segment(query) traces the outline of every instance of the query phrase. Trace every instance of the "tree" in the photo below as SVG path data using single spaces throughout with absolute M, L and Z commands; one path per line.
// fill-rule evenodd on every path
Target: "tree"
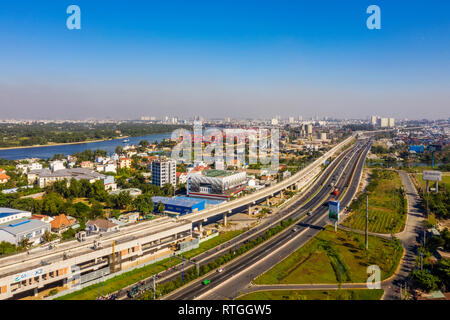
M 124 149 L 123 150 L 123 146 L 119 146 L 121 145 L 117 146 L 115 149 L 115 153 L 119 155 L 123 153 Z
M 0 242 L 0 256 L 2 255 L 9 254 L 17 252 L 17 248 L 15 245 L 5 241 L 1 241 L 3 242 Z
M 437 277 L 425 270 L 414 270 L 411 274 L 411 279 L 415 286 L 416 286 L 427 292 L 428 292 L 437 288 L 437 282 L 438 284 L 439 280 Z
M 43 235 L 42 238 L 44 242 L 48 242 L 52 241 L 54 237 L 53 236 L 48 230 L 46 230 Z
M 104 213 L 103 209 L 103 205 L 97 201 L 94 200 L 93 205 L 92 203 L 91 209 L 89 215 L 90 219 L 95 219 L 98 217 L 103 217 Z
M 147 214 L 154 211 L 154 204 L 152 200 L 152 198 L 150 194 L 143 194 L 136 197 L 137 198 L 133 201 L 133 205 L 136 210 L 144 214 Z
M 26 250 L 30 248 L 31 247 L 31 243 L 29 239 L 25 237 L 25 238 L 20 241 L 19 243 L 19 247 L 20 249 L 24 249 Z
M 158 211 L 159 213 L 163 213 L 165 209 L 165 207 L 163 203 L 161 202 L 159 202 L 158 207 Z
M 61 213 L 63 211 L 64 201 L 62 197 L 58 194 L 54 192 L 49 192 L 51 193 L 48 193 L 44 196 L 43 201 L 42 211 L 49 214 L 54 215 Z
M 147 140 L 141 140 L 139 143 L 140 146 L 146 148 L 149 146 L 149 141 Z

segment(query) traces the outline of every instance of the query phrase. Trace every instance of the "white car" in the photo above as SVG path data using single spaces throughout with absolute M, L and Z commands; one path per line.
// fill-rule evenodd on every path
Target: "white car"
M 218 268 L 220 269 L 217 269 L 218 274 L 219 273 L 223 272 L 223 268 Z

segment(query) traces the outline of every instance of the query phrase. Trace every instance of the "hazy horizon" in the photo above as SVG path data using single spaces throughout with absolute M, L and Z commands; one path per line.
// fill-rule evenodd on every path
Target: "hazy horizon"
M 58 3 L 54 1 L 20 1 L 5 3 L 0 14 L 0 39 L 2 46 L 0 53 L 0 119 L 138 119 L 143 116 L 191 118 L 194 114 L 208 118 L 270 118 L 276 115 L 286 118 L 290 116 L 366 119 L 372 114 L 399 119 L 446 119 L 450 117 L 450 21 L 448 17 L 450 3 L 436 0 L 402 4 L 389 1 L 376 1 L 381 10 L 381 30 L 368 30 L 366 25 L 368 1 L 355 3 L 280 1 L 238 1 L 216 2 L 151 1 L 143 3 L 100 1 L 81 1 Z M 66 24 L 68 4 L 77 4 L 81 9 L 81 30 L 67 30 Z

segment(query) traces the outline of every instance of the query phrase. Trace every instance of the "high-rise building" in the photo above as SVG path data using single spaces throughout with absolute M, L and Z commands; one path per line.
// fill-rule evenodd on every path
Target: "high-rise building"
M 388 127 L 389 121 L 389 119 L 387 118 L 378 118 L 378 123 L 379 127 L 383 128 Z
M 311 136 L 313 132 L 313 128 L 312 124 L 308 124 L 307 126 L 307 130 L 306 131 L 308 136 Z
M 271 124 L 274 125 L 278 125 L 278 119 L 277 118 L 273 118 L 271 121 Z
M 377 126 L 377 116 L 376 115 L 372 115 L 371 118 L 371 124 L 375 126 L 376 124 Z
M 290 116 L 289 118 L 289 122 L 290 124 L 294 123 L 294 117 Z
M 303 120 L 302 116 L 298 116 L 298 121 L 302 121 Z
M 395 126 L 395 119 L 393 118 L 389 118 L 388 122 L 388 126 L 392 128 L 393 127 Z
M 171 185 L 176 186 L 176 161 L 171 159 L 160 159 L 152 162 L 151 166 L 152 170 L 152 185 L 156 185 L 161 187 L 168 183 L 173 184 Z

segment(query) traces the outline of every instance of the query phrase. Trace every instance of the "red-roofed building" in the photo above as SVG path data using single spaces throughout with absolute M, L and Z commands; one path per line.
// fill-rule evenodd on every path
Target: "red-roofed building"
M 7 183 L 9 181 L 10 177 L 11 176 L 6 175 L 5 173 L 0 173 L 0 183 Z M 4 172 L 4 170 L 2 171 Z
M 50 222 L 52 232 L 54 232 L 60 234 L 65 231 L 69 229 L 70 227 L 76 223 L 76 220 L 72 218 L 73 219 L 69 219 L 65 214 L 61 214 L 57 216 Z
M 35 214 L 37 215 L 32 215 L 31 219 L 34 219 L 42 221 L 48 223 L 52 223 L 50 222 L 54 220 L 54 218 L 46 215 L 41 215 Z

